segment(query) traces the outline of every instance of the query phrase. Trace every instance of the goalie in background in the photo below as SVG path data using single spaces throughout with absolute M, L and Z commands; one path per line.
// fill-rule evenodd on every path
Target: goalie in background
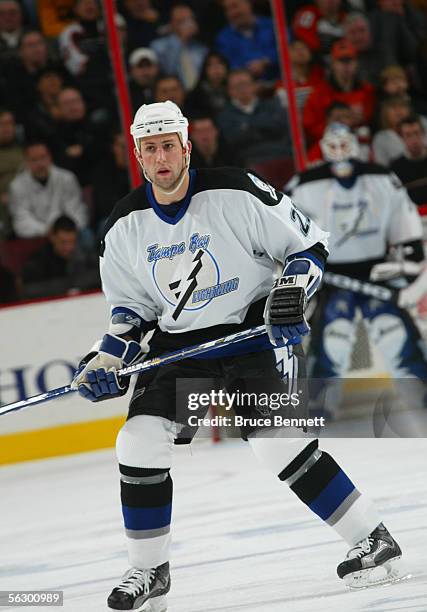
M 342 378 L 349 369 L 352 353 L 356 342 L 357 312 L 361 313 L 371 341 L 381 352 L 385 367 L 394 379 L 418 378 L 424 382 L 423 387 L 417 386 L 423 399 L 427 377 L 426 346 L 412 315 L 426 292 L 426 266 L 423 249 L 421 220 L 416 208 L 397 177 L 381 165 L 360 161 L 357 139 L 348 126 L 336 123 L 328 126 L 320 143 L 325 162 L 300 174 L 289 183 L 289 189 L 296 205 L 323 229 L 330 232 L 330 254 L 327 265 L 327 271 L 364 281 L 386 281 L 401 289 L 397 305 L 347 290 L 324 286 L 319 295 L 320 305 L 312 322 L 312 336 L 308 362 L 311 376 L 317 379 Z M 328 398 L 328 409 L 333 417 L 340 403 L 339 382 L 334 388 L 334 401 Z

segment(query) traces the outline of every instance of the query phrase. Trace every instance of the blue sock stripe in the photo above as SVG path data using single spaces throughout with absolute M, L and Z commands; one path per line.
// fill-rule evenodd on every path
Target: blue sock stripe
M 318 496 L 309 504 L 309 508 L 321 518 L 326 521 L 339 507 L 348 496 L 355 489 L 354 485 L 344 472 L 340 470 L 337 475 L 333 478 Z
M 135 530 L 147 530 L 158 529 L 169 525 L 171 521 L 172 503 L 166 505 L 157 507 L 131 507 L 122 505 L 122 510 L 126 529 Z

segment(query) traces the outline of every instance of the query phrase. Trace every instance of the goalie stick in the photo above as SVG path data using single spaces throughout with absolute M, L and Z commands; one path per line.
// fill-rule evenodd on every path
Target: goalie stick
M 202 354 L 211 350 L 239 342 L 259 336 L 266 333 L 266 329 L 264 325 L 256 327 L 197 345 L 186 347 L 176 351 L 142 362 L 121 369 L 117 372 L 119 376 L 130 376 L 134 374 L 138 374 L 157 367 L 175 362 Z M 29 398 L 6 405 L 0 408 L 0 416 L 6 414 L 40 404 L 76 391 L 70 385 L 66 385 Z
M 325 272 L 323 276 L 323 281 L 328 285 L 337 288 L 351 291 L 376 298 L 382 301 L 397 303 L 399 293 L 399 289 L 394 289 L 366 281 L 362 281 L 357 279 L 340 274 L 329 272 Z

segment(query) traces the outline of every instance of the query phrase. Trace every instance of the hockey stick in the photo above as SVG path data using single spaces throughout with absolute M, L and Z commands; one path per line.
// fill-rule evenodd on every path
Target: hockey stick
M 116 373 L 120 376 L 128 376 L 141 373 L 160 366 L 165 365 L 202 354 L 211 350 L 222 347 L 256 337 L 266 333 L 266 327 L 263 325 L 200 344 L 183 348 L 179 350 L 157 357 L 145 362 L 139 363 L 133 365 L 122 369 Z M 6 405 L 0 408 L 0 416 L 15 411 L 46 402 L 69 393 L 77 392 L 68 385 L 60 387 L 35 396 Z
M 323 279 L 325 284 L 337 288 L 351 291 L 375 298 L 383 301 L 396 303 L 398 298 L 399 290 L 393 289 L 369 282 L 363 281 L 340 274 L 329 272 L 324 272 Z

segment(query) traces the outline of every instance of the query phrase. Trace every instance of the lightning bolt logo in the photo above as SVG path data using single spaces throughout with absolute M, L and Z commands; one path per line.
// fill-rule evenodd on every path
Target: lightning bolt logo
M 175 281 L 169 284 L 171 291 L 174 291 L 175 298 L 180 300 L 179 301 L 171 317 L 176 321 L 184 308 L 188 300 L 198 285 L 197 279 L 197 275 L 200 271 L 203 265 L 202 261 L 202 257 L 204 253 L 203 249 L 199 249 L 193 260 L 194 266 L 186 280 L 189 284 L 185 292 L 178 290 L 182 280 Z

